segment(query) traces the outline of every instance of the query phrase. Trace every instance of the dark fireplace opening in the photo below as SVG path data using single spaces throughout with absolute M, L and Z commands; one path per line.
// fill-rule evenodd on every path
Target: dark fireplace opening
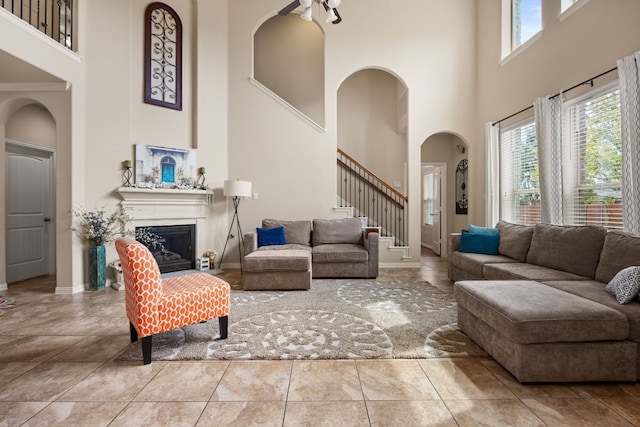
M 161 273 L 165 273 L 184 270 L 195 269 L 195 225 L 173 225 L 171 226 L 162 226 L 136 227 L 136 238 L 148 247 L 158 264 Z M 155 245 L 147 239 L 138 237 L 142 235 L 158 237 L 152 240 L 158 241 L 161 245 Z

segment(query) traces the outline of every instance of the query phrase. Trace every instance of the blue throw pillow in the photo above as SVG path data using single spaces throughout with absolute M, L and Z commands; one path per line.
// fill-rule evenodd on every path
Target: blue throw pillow
M 258 243 L 258 247 L 264 246 L 277 245 L 282 245 L 286 244 L 284 231 L 284 227 L 280 227 L 270 228 L 257 228 Z
M 498 255 L 499 239 L 499 235 L 495 235 L 471 233 L 462 233 L 459 250 L 461 252 L 486 254 L 491 255 Z
M 499 231 L 501 231 L 497 228 L 486 227 L 482 227 L 478 226 L 471 224 L 469 226 L 469 232 L 471 233 L 478 234 L 495 235 L 499 235 Z

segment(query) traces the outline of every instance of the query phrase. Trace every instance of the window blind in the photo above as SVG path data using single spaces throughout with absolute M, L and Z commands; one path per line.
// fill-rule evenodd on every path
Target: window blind
M 567 110 L 570 141 L 572 151 L 566 177 L 571 188 L 564 189 L 567 199 L 564 224 L 583 225 L 600 225 L 610 229 L 623 229 L 621 186 L 622 172 L 620 98 L 619 89 L 609 87 L 592 95 L 585 99 L 580 99 L 568 106 Z
M 532 118 L 508 127 L 500 132 L 500 166 L 501 174 L 500 178 L 501 196 L 500 207 L 502 219 L 509 222 L 521 224 L 532 224 L 539 223 L 541 219 L 538 162 L 538 150 L 534 119 Z

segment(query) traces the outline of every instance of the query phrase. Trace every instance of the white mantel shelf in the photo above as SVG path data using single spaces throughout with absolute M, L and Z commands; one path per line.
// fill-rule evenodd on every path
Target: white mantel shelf
M 190 218 L 194 220 L 198 218 L 205 218 L 207 215 L 207 191 L 195 189 L 160 189 L 162 188 L 149 189 L 133 187 L 120 187 L 115 191 L 123 198 L 123 205 L 131 209 L 135 221 L 170 219 L 185 219 Z
M 166 203 L 172 202 L 173 201 L 181 203 L 191 201 L 201 204 L 206 204 L 207 190 L 191 189 L 165 189 L 159 188 L 151 189 L 132 187 L 121 187 L 116 190 L 120 195 L 124 201 L 137 201 L 139 202 L 157 200 L 161 200 Z

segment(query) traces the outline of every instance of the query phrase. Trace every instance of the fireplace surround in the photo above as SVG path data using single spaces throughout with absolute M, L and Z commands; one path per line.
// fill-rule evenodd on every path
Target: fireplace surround
M 128 211 L 133 220 L 128 224 L 132 231 L 139 227 L 149 228 L 164 239 L 169 253 L 165 255 L 166 260 L 161 258 L 159 264 L 166 263 L 161 269 L 162 273 L 195 268 L 195 259 L 212 243 L 207 241 L 208 231 L 206 222 L 208 205 L 207 200 L 207 192 L 203 190 L 153 189 L 147 189 L 132 187 L 121 187 L 117 191 L 122 198 L 124 206 Z M 184 246 L 191 250 L 179 249 L 174 249 L 173 244 Z M 192 230 L 190 240 L 186 236 L 186 230 Z M 164 236 L 165 231 L 170 234 Z
M 136 234 L 140 229 L 144 229 L 149 233 L 158 236 L 161 246 L 150 245 L 142 241 L 149 249 L 158 264 L 161 273 L 165 273 L 184 270 L 194 269 L 196 256 L 195 251 L 195 247 L 196 227 L 194 223 L 187 225 L 170 225 L 143 227 L 136 227 Z

